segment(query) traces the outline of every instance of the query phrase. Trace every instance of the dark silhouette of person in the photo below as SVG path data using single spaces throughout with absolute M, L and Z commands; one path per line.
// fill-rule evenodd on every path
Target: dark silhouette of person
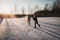
M 30 25 L 31 15 L 28 15 L 28 22 L 30 26 L 31 24 Z
M 0 25 L 2 22 L 3 18 L 0 18 Z
M 36 24 L 38 24 L 39 28 L 40 26 L 38 22 L 37 16 L 34 14 L 33 16 L 33 20 L 36 22 L 34 23 L 35 27 L 33 28 L 36 28 Z

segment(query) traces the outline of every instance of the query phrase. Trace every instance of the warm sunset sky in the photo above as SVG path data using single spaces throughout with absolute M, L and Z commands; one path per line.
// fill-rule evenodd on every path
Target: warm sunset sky
M 0 0 L 0 12 L 12 12 L 14 8 L 15 3 L 16 4 L 18 9 L 20 8 L 20 10 L 23 6 L 25 9 L 28 9 L 28 5 L 30 5 L 30 7 L 34 7 L 35 5 L 39 5 L 41 8 L 42 9 L 45 7 L 43 6 L 47 3 L 50 4 L 54 3 L 52 2 L 56 0 Z

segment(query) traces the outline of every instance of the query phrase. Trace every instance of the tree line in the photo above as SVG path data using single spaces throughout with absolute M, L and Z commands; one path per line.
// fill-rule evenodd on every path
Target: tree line
M 41 17 L 60 17 L 60 0 L 55 0 L 52 5 L 51 7 L 50 4 L 46 4 L 44 8 L 44 10 L 40 10 L 34 13 L 38 16 Z

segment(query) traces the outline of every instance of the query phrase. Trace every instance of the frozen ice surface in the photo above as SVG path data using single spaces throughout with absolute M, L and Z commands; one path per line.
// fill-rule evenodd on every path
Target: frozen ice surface
M 60 18 L 58 17 L 40 17 L 38 18 L 39 24 L 41 25 L 40 29 L 37 24 L 37 28 L 34 28 L 34 22 L 31 18 L 31 25 L 32 26 L 28 25 L 27 20 L 25 17 L 23 18 L 4 18 L 1 24 L 0 25 L 0 40 L 60 40 Z

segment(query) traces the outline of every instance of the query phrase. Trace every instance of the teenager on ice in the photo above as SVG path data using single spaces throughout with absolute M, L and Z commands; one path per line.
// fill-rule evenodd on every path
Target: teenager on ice
M 34 22 L 35 27 L 33 28 L 36 28 L 36 24 L 40 27 L 39 23 L 38 22 L 37 15 L 35 13 L 33 16 L 33 19 L 35 23 Z
M 31 24 L 30 25 L 31 15 L 28 15 L 28 22 L 30 26 Z

